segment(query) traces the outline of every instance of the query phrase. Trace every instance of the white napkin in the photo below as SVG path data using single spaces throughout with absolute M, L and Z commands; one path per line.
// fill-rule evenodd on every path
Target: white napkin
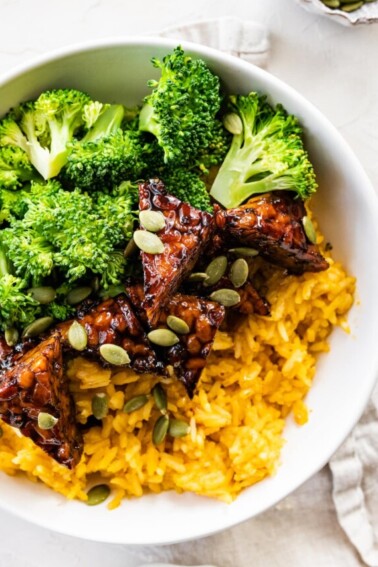
M 197 22 L 177 27 L 164 29 L 159 35 L 163 37 L 189 41 L 209 46 L 242 58 L 249 62 L 262 67 L 266 64 L 269 51 L 269 41 L 266 27 L 261 24 L 229 17 Z
M 329 462 L 333 477 L 333 498 L 340 524 L 368 567 L 378 567 L 378 390 L 377 388 L 362 418 L 349 437 Z
M 198 562 L 202 560 L 219 563 L 220 567 L 243 567 L 291 564 L 309 567 L 322 565 L 345 566 L 345 559 L 337 548 L 332 548 L 323 535 L 324 541 L 313 542 L 313 537 L 317 529 L 322 533 L 316 518 L 317 507 L 322 494 L 327 492 L 329 481 L 327 470 L 323 471 L 261 518 L 253 519 L 239 527 L 211 537 L 191 543 L 162 547 L 127 548 L 134 554 L 149 567 L 166 567 L 167 563 L 155 564 L 151 561 L 178 561 L 181 557 L 184 564 L 190 561 Z M 333 478 L 333 498 L 339 523 L 365 563 L 370 567 L 378 567 L 378 389 L 364 415 L 349 438 L 329 462 Z M 260 24 L 235 18 L 226 18 L 207 21 L 203 21 L 165 30 L 158 35 L 207 45 L 240 57 L 262 67 L 267 63 L 269 52 L 269 41 L 267 29 Z M 294 535 L 287 521 L 291 514 L 302 515 L 306 522 L 299 546 L 297 541 L 290 542 Z M 278 554 L 286 563 L 274 562 L 273 547 L 277 530 L 287 532 L 288 540 L 284 555 Z M 328 533 L 334 521 L 334 510 L 327 513 Z M 265 540 L 265 547 L 258 549 L 268 529 L 270 541 Z M 327 557 L 327 563 L 317 563 L 321 556 Z M 268 554 L 269 547 L 272 551 L 272 563 Z M 281 512 L 282 518 L 273 517 Z M 341 537 L 335 529 L 335 537 Z

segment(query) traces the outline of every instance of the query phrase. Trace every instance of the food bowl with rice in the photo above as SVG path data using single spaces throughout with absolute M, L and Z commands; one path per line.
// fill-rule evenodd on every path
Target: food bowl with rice
M 259 514 L 295 490 L 326 463 L 360 418 L 374 385 L 378 370 L 378 355 L 374 340 L 378 336 L 377 267 L 369 258 L 378 243 L 378 208 L 376 195 L 362 167 L 341 136 L 320 112 L 290 87 L 268 73 L 245 62 L 206 47 L 183 42 L 183 54 L 170 39 L 132 38 L 104 40 L 59 51 L 5 76 L 1 81 L 0 115 L 12 119 L 25 133 L 30 107 L 17 107 L 22 101 L 43 101 L 58 89 L 73 89 L 87 93 L 91 100 L 109 103 L 104 110 L 93 104 L 85 116 L 91 126 L 122 105 L 122 132 L 143 129 L 144 149 L 158 140 L 166 152 L 160 169 L 142 177 L 135 195 L 140 208 L 132 222 L 133 239 L 139 249 L 128 261 L 128 278 L 141 260 L 139 280 L 120 289 L 96 282 L 71 288 L 29 283 L 28 296 L 46 299 L 54 286 L 55 296 L 38 307 L 39 319 L 26 326 L 22 337 L 29 345 L 24 352 L 5 351 L 13 339 L 8 329 L 2 356 L 8 361 L 0 382 L 1 437 L 0 442 L 0 506 L 34 523 L 65 534 L 103 542 L 129 544 L 164 544 L 205 536 Z M 167 148 L 150 115 L 157 98 L 163 58 L 171 53 L 186 63 L 201 60 L 201 81 L 206 75 L 206 88 L 214 84 L 207 73 L 220 78 L 226 150 L 213 172 L 214 159 L 208 162 L 206 186 L 213 198 L 210 211 L 197 199 L 204 185 L 197 184 L 197 194 L 178 193 L 177 170 L 170 185 L 165 163 L 173 156 L 178 162 L 181 140 Z M 23 218 L 6 217 L 4 247 L 16 268 L 22 260 L 14 248 L 18 223 L 33 228 L 34 195 L 51 211 L 63 204 L 59 219 L 76 214 L 69 202 L 85 204 L 92 194 L 67 183 L 77 174 L 65 152 L 58 155 L 64 177 L 59 177 L 33 156 L 29 158 L 44 180 L 57 178 L 59 185 L 33 178 L 27 189 L 27 208 L 16 214 Z M 239 187 L 241 194 L 229 200 L 236 183 L 228 164 L 245 164 L 248 131 L 252 140 L 266 129 L 269 133 L 265 154 L 256 161 Z M 280 130 L 266 127 L 280 119 L 289 133 L 275 141 L 295 152 L 295 160 L 275 170 L 268 158 L 274 153 L 269 136 Z M 297 192 L 283 183 L 283 172 L 300 164 L 305 166 L 305 185 L 296 178 Z M 105 242 L 112 221 L 89 217 Z M 61 271 L 72 258 L 64 248 L 52 256 Z M 51 216 L 37 215 L 48 243 Z M 41 402 L 44 379 L 57 406 Z M 97 183 L 89 167 L 77 182 Z M 39 118 L 37 133 L 47 146 L 50 140 Z M 147 111 L 134 110 L 154 88 Z M 59 300 L 70 315 L 59 318 L 62 309 L 50 307 Z M 252 106 L 258 116 L 249 132 Z M 129 184 L 119 196 L 134 195 Z M 188 153 L 199 140 L 199 136 L 191 138 Z M 149 275 L 160 276 L 158 287 Z M 161 62 L 152 68 L 151 57 Z M 177 84 L 162 93 L 173 93 Z M 63 420 L 69 413 L 75 422 Z

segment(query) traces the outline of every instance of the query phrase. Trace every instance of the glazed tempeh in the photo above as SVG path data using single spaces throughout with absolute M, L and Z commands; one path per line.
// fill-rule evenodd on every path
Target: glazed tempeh
M 165 216 L 165 227 L 156 233 L 164 245 L 164 252 L 160 254 L 152 254 L 141 252 L 144 276 L 144 285 L 145 297 L 143 306 L 146 312 L 151 327 L 155 326 L 159 318 L 160 313 L 172 294 L 176 292 L 180 284 L 192 269 L 208 242 L 213 231 L 214 219 L 212 215 L 194 208 L 187 203 L 183 203 L 175 197 L 166 193 L 164 184 L 156 179 L 139 185 L 139 205 L 140 211 L 159 211 Z
M 0 417 L 6 423 L 19 429 L 22 434 L 32 439 L 34 443 L 40 447 L 59 463 L 71 469 L 79 462 L 82 450 L 82 439 L 77 427 L 75 419 L 75 409 L 68 390 L 68 385 L 63 376 L 62 351 L 59 333 L 55 333 L 22 356 L 13 367 L 3 373 L 0 378 Z M 48 429 L 41 428 L 38 423 L 38 417 L 40 413 L 47 413 L 57 420 L 55 425 Z
M 250 246 L 259 250 L 260 254 L 269 261 L 279 266 L 286 268 L 292 273 L 301 274 L 305 272 L 316 272 L 328 269 L 328 263 L 322 256 L 315 245 L 311 243 L 306 236 L 303 226 L 303 218 L 307 215 L 303 202 L 295 198 L 288 192 L 277 192 L 256 197 L 250 200 L 243 206 L 227 210 L 217 210 L 215 217 L 218 230 L 225 231 L 233 241 L 243 246 Z

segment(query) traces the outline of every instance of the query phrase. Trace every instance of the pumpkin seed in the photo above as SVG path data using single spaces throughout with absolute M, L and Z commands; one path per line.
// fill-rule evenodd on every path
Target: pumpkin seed
M 214 285 L 222 278 L 226 271 L 228 262 L 226 256 L 218 256 L 211 262 L 206 269 L 206 273 L 208 277 L 204 284 L 206 287 Z
M 52 317 L 42 317 L 34 321 L 23 330 L 22 336 L 25 338 L 35 337 L 47 330 L 51 326 L 54 321 Z
M 148 231 L 155 233 L 164 228 L 166 223 L 164 215 L 160 212 L 156 211 L 146 210 L 140 212 L 139 216 L 140 224 L 144 228 Z
M 179 334 L 187 334 L 191 331 L 187 323 L 182 319 L 178 317 L 171 315 L 170 314 L 167 318 L 167 324 L 170 328 L 172 330 Z
M 223 124 L 226 130 L 232 134 L 237 135 L 242 133 L 243 131 L 243 125 L 242 121 L 240 117 L 237 113 L 228 113 L 223 119 Z
M 254 257 L 258 255 L 259 253 L 258 251 L 252 248 L 246 247 L 237 247 L 239 248 L 234 248 L 229 250 L 229 252 L 242 257 Z
M 363 1 L 359 1 L 352 4 L 345 4 L 341 5 L 341 10 L 343 10 L 345 12 L 352 12 L 357 10 L 362 7 L 364 3 Z
M 99 296 L 103 299 L 113 298 L 125 292 L 125 287 L 121 285 L 110 285 L 107 289 L 103 289 L 99 291 Z
M 231 307 L 237 305 L 241 299 L 239 293 L 234 290 L 230 289 L 220 289 L 213 292 L 209 297 L 210 299 L 219 303 L 226 307 Z
M 6 342 L 8 346 L 14 346 L 16 345 L 18 341 L 19 335 L 18 331 L 14 328 L 10 328 L 5 330 L 4 337 Z
M 339 8 L 340 4 L 340 1 L 338 0 L 322 0 L 325 5 L 330 8 Z
M 179 342 L 179 339 L 175 333 L 168 329 L 156 329 L 148 333 L 147 338 L 153 343 L 159 346 L 164 347 L 169 347 L 173 346 Z
M 245 259 L 239 257 L 232 265 L 230 271 L 230 279 L 236 289 L 244 285 L 247 280 L 249 271 L 249 267 Z
M 71 325 L 68 331 L 68 340 L 70 344 L 74 349 L 78 351 L 82 351 L 86 348 L 88 340 L 87 333 L 84 327 L 75 320 Z
M 308 239 L 311 243 L 316 244 L 317 240 L 316 232 L 314 226 L 312 222 L 308 216 L 304 216 L 302 220 L 304 230 L 306 235 Z
M 56 292 L 54 288 L 47 286 L 42 286 L 40 287 L 36 287 L 28 289 L 28 294 L 34 299 L 43 305 L 51 303 L 56 298 Z
M 195 272 L 191 274 L 190 275 L 187 279 L 188 281 L 193 282 L 203 282 L 207 280 L 208 279 L 208 275 L 204 272 Z
M 109 363 L 116 366 L 122 366 L 130 363 L 130 358 L 126 350 L 120 346 L 112 344 L 104 344 L 100 346 L 99 351 L 104 360 Z
M 110 489 L 108 485 L 103 484 L 92 487 L 87 493 L 88 498 L 86 504 L 89 506 L 94 506 L 98 505 L 102 503 L 109 497 L 110 493 Z
M 162 384 L 157 384 L 153 387 L 152 392 L 156 407 L 161 411 L 163 411 L 163 412 L 167 410 L 167 396 L 165 391 L 161 385 Z
M 154 445 L 158 445 L 162 443 L 164 440 L 167 434 L 169 426 L 169 418 L 167 415 L 163 415 L 158 418 L 158 419 L 155 424 L 153 431 L 152 438 Z
M 100 287 L 100 278 L 97 276 L 95 276 L 91 281 L 91 287 L 93 292 L 96 293 L 99 291 Z
M 88 286 L 84 286 L 86 287 L 78 287 L 71 290 L 68 294 L 66 299 L 68 304 L 71 305 L 75 305 L 83 301 L 87 298 L 89 297 L 92 292 L 92 288 Z
M 170 419 L 168 434 L 173 437 L 178 438 L 186 436 L 190 431 L 190 427 L 188 423 L 184 421 L 175 419 Z
M 123 411 L 128 414 L 138 410 L 147 404 L 148 400 L 148 396 L 146 395 L 138 395 L 128 400 L 124 406 Z
M 92 412 L 93 416 L 97 419 L 103 419 L 108 413 L 108 396 L 104 393 L 96 393 L 92 398 L 91 404 Z
M 52 415 L 48 413 L 42 412 L 41 411 L 38 415 L 38 427 L 41 429 L 45 430 L 49 430 L 53 428 L 57 423 L 58 422 L 58 418 L 57 418 Z
M 154 233 L 142 230 L 135 231 L 133 236 L 135 243 L 143 252 L 155 255 L 156 254 L 160 254 L 164 252 L 164 245 L 160 238 Z
M 133 238 L 131 238 L 126 246 L 125 250 L 124 251 L 124 257 L 126 258 L 134 255 L 138 250 L 138 248 Z

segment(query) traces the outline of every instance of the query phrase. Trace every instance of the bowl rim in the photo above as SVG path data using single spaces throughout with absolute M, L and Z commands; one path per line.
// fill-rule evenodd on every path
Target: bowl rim
M 119 36 L 76 43 L 68 45 L 31 59 L 0 76 L 0 89 L 8 83 L 28 72 L 35 70 L 49 63 L 74 55 L 88 53 L 94 50 L 129 46 L 154 47 L 166 47 L 168 51 L 180 44 L 186 50 L 198 56 L 208 56 L 221 65 L 227 64 L 234 68 L 249 73 L 253 68 L 253 74 L 263 80 L 267 85 L 267 92 L 269 95 L 269 87 L 275 86 L 286 91 L 287 95 L 292 99 L 293 105 L 297 102 L 316 118 L 319 124 L 325 126 L 334 136 L 364 183 L 364 197 L 369 203 L 374 215 L 378 218 L 378 197 L 369 178 L 360 162 L 349 145 L 331 121 L 312 103 L 293 87 L 267 71 L 239 58 L 210 47 L 196 43 L 151 35 L 145 36 L 136 35 L 127 37 Z M 91 536 L 90 531 L 82 529 L 79 534 L 76 526 L 71 528 L 51 525 L 41 517 L 36 517 L 26 506 L 22 509 L 0 501 L 0 508 L 33 524 L 69 536 L 98 542 L 128 545 L 161 545 L 178 543 L 208 536 L 217 533 L 246 521 L 271 508 L 307 481 L 323 467 L 344 441 L 360 418 L 370 398 L 378 378 L 378 349 L 372 355 L 368 371 L 369 380 L 365 380 L 365 387 L 358 406 L 345 419 L 343 431 L 334 442 L 311 469 L 301 476 L 288 482 L 285 488 L 278 497 L 273 497 L 266 503 L 256 508 L 252 513 L 247 509 L 239 512 L 236 518 L 230 514 L 223 514 L 224 520 L 221 527 L 196 530 L 195 525 L 189 536 L 163 540 L 149 536 L 148 540 L 134 541 L 104 536 L 100 537 Z

